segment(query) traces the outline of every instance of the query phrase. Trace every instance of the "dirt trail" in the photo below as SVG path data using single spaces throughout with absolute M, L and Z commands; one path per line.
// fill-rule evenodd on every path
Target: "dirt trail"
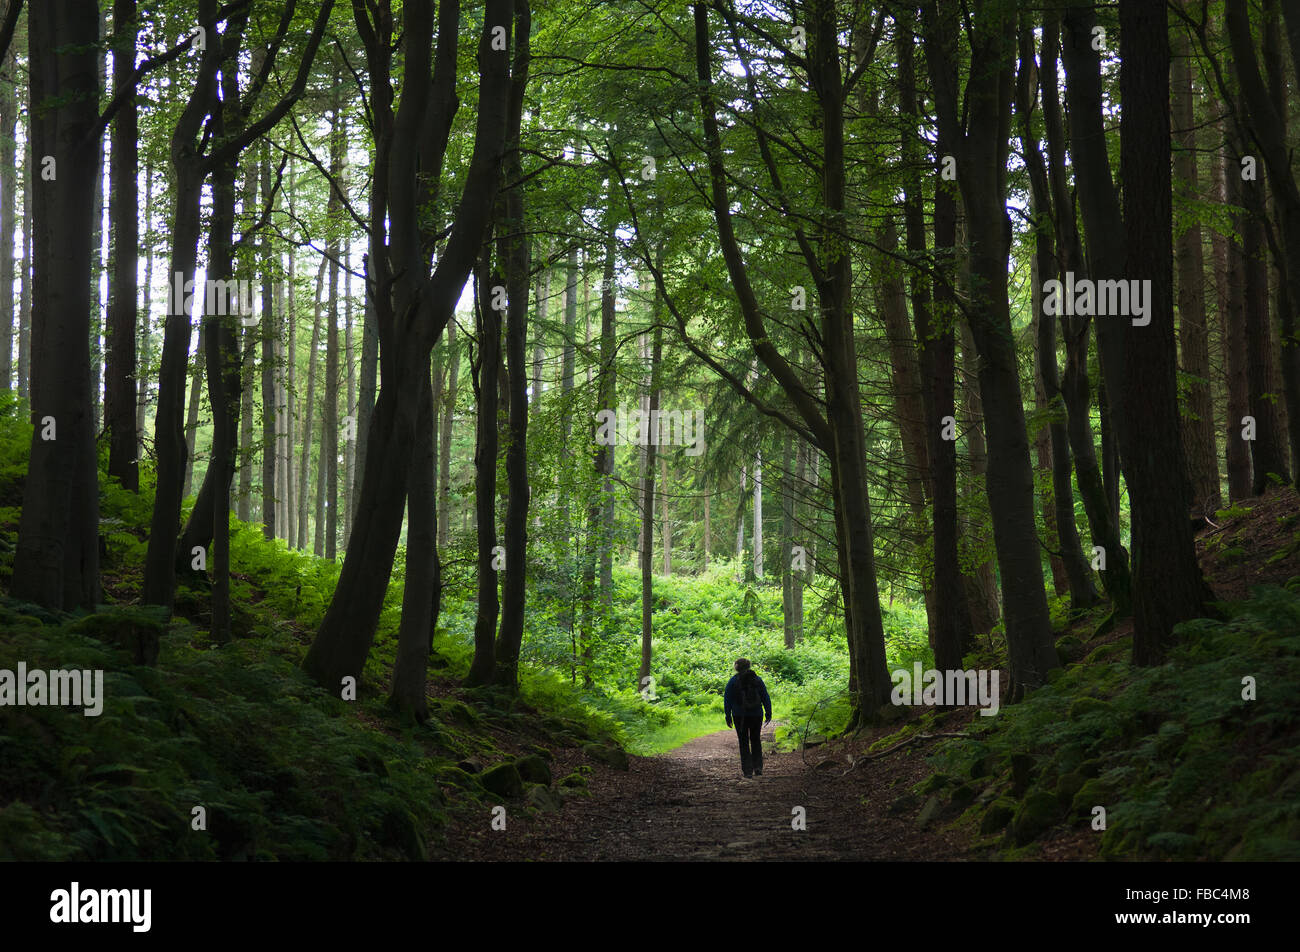
M 765 742 L 764 776 L 747 779 L 741 774 L 735 731 L 721 730 L 657 757 L 632 757 L 629 772 L 600 768 L 591 776 L 591 798 L 567 798 L 561 813 L 518 821 L 507 834 L 473 836 L 476 858 L 528 860 L 863 860 L 960 858 L 961 849 L 941 834 L 919 832 L 915 824 L 915 807 L 890 816 L 886 808 L 928 773 L 918 757 L 902 753 L 849 770 L 840 756 L 808 751 L 807 764 L 800 753 L 773 753 Z M 804 807 L 806 830 L 793 830 L 794 807 Z

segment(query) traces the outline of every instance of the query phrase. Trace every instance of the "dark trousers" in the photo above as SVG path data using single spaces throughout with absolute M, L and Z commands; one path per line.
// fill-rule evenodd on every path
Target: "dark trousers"
M 761 730 L 763 722 L 763 714 L 753 715 L 738 715 L 733 718 L 738 735 L 742 770 L 747 776 L 755 770 L 761 770 L 763 760 L 761 740 Z

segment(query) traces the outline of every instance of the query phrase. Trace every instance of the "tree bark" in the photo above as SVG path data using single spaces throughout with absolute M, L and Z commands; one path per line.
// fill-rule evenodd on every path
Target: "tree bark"
M 17 118 L 17 105 L 15 67 L 15 51 L 11 49 L 2 59 L 3 67 L 0 71 L 0 391 L 8 392 L 13 384 L 13 357 L 16 332 L 14 290 L 14 238 L 15 232 L 17 167 L 15 130 Z
M 1124 107 L 1121 123 L 1121 173 L 1124 184 L 1125 276 L 1150 281 L 1149 326 L 1124 328 L 1124 407 L 1142 408 L 1128 416 L 1117 430 L 1131 504 L 1134 557 L 1134 664 L 1160 664 L 1177 622 L 1202 615 L 1209 592 L 1196 559 L 1189 517 L 1190 489 L 1180 429 L 1167 423 L 1177 419 L 1176 362 L 1172 306 L 1172 240 L 1168 11 L 1163 3 L 1121 0 L 1120 86 Z
M 1007 263 L 1010 247 L 1010 224 L 1005 211 L 1006 171 L 1016 25 L 1010 12 L 1001 8 L 976 10 L 967 98 L 968 123 L 965 135 L 956 137 L 957 179 L 964 202 L 970 240 L 972 295 L 968 321 L 980 359 L 979 381 L 988 441 L 987 489 L 1003 592 L 1013 700 L 1046 682 L 1047 671 L 1059 664 L 1053 641 L 1034 517 L 1033 478 L 1007 294 Z M 955 100 L 945 92 L 940 122 L 956 126 Z M 950 52 L 952 44 L 944 43 L 938 52 Z M 927 4 L 932 21 L 938 18 Z
M 955 241 L 956 211 L 954 195 L 947 184 L 939 180 L 934 199 L 934 268 L 937 278 L 933 290 L 923 267 L 911 268 L 910 291 L 918 356 L 927 450 L 933 534 L 932 577 L 930 586 L 935 595 L 929 635 L 938 668 L 958 670 L 971 642 L 970 617 L 960 569 L 957 521 L 956 442 L 942 439 L 942 417 L 955 416 L 955 317 L 951 257 Z M 914 35 L 911 21 L 906 17 L 896 20 L 899 31 L 899 108 L 908 118 L 908 131 L 919 122 L 914 63 Z M 928 255 L 924 214 L 924 191 L 918 170 L 904 183 L 904 210 L 908 254 L 919 260 Z M 918 134 L 905 134 L 903 148 L 913 167 L 919 167 Z M 937 155 L 951 155 L 953 129 L 942 126 L 938 129 Z M 956 59 L 949 57 L 943 67 L 945 85 L 956 86 Z M 795 586 L 801 603 L 801 586 Z
M 1189 379 L 1182 423 L 1184 443 L 1187 451 L 1194 514 L 1211 518 L 1221 506 L 1212 396 L 1208 328 L 1206 313 L 1202 232 L 1199 222 L 1194 220 L 1177 238 L 1179 336 L 1182 371 Z M 1176 140 L 1174 167 L 1177 184 L 1189 200 L 1195 200 L 1199 195 L 1191 45 L 1186 30 L 1175 29 L 1174 36 L 1177 46 L 1173 53 L 1173 121 Z
M 98 488 L 90 362 L 92 230 L 98 86 L 96 73 L 99 12 L 95 0 L 49 0 L 28 11 L 32 158 L 52 157 L 56 179 L 36 185 L 33 213 L 34 310 L 42 319 L 33 329 L 31 348 L 31 413 L 34 426 L 9 594 L 52 610 L 93 609 L 100 600 L 98 532 Z

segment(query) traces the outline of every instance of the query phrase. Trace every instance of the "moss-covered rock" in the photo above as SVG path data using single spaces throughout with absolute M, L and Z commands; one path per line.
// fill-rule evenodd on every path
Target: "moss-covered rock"
M 1012 819 L 1015 813 L 1015 801 L 1004 797 L 994 801 L 985 812 L 980 827 L 980 834 L 985 835 L 995 833 L 1005 828 Z
M 916 825 L 920 830 L 924 830 L 931 826 L 939 814 L 941 807 L 941 802 L 939 797 L 931 795 L 926 801 L 916 819 Z
M 1023 846 L 1031 842 L 1060 820 L 1060 811 L 1056 797 L 1041 790 L 1034 790 L 1027 796 L 1012 821 L 1012 836 L 1017 846 Z
M 531 754 L 516 759 L 515 764 L 520 776 L 525 782 L 545 785 L 549 786 L 552 781 L 552 775 L 549 766 L 539 755 Z
M 1089 778 L 1072 799 L 1070 810 L 1073 815 L 1090 816 L 1093 807 L 1098 805 L 1105 806 L 1110 802 L 1112 794 L 1112 788 L 1110 784 L 1098 778 Z
M 1061 661 L 1065 664 L 1070 664 L 1080 660 L 1084 654 L 1084 646 L 1081 639 L 1073 635 L 1067 635 L 1056 641 L 1056 647 Z
M 562 797 L 548 786 L 541 784 L 535 784 L 529 788 L 527 798 L 529 805 L 543 812 L 550 813 L 559 812 L 563 804 Z
M 506 762 L 495 766 L 483 772 L 479 779 L 485 790 L 504 798 L 514 798 L 522 795 L 524 791 L 523 780 L 515 764 L 511 762 Z
M 916 792 L 922 795 L 926 795 L 931 794 L 949 785 L 951 782 L 950 778 L 942 774 L 934 774 L 921 783 L 915 788 Z
M 574 772 L 568 775 L 560 781 L 560 786 L 566 788 L 587 788 L 587 780 L 582 774 Z
M 612 745 L 603 745 L 595 743 L 588 743 L 583 745 L 583 752 L 591 758 L 619 770 L 628 770 L 630 765 L 626 753 L 622 748 Z
M 976 790 L 972 785 L 963 783 L 953 788 L 949 794 L 950 802 L 958 806 L 963 807 L 971 803 L 974 799 L 976 795 Z
M 70 630 L 77 633 L 87 635 L 127 651 L 135 664 L 152 666 L 157 661 L 161 637 L 165 632 L 166 626 L 163 614 L 154 608 L 138 606 L 126 606 L 112 608 L 86 616 L 72 625 Z
M 1061 775 L 1056 785 L 1055 794 L 1059 807 L 1063 810 L 1069 810 L 1076 795 L 1089 779 L 1076 771 Z

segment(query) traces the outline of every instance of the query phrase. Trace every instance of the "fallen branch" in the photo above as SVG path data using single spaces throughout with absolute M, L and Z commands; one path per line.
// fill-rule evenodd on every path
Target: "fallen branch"
M 917 740 L 926 739 L 956 737 L 967 737 L 971 735 L 963 732 L 938 732 L 934 733 L 917 733 L 881 751 L 870 753 L 855 759 L 850 755 L 851 766 L 840 775 L 845 776 L 861 763 L 883 757 L 904 747 Z

